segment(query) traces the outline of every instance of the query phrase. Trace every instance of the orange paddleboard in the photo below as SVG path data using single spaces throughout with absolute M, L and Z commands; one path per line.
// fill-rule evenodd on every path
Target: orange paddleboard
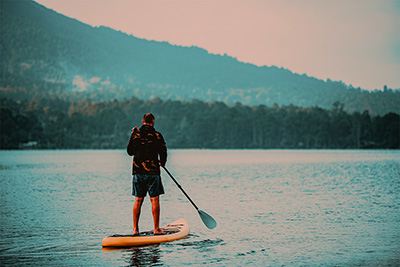
M 141 246 L 160 243 L 173 241 L 184 238 L 189 235 L 190 230 L 187 222 L 183 219 L 180 219 L 166 226 L 161 228 L 166 234 L 164 235 L 153 235 L 152 232 L 142 232 L 139 236 L 127 235 L 118 235 L 118 234 L 106 237 L 103 239 L 102 244 L 103 247 L 128 247 Z

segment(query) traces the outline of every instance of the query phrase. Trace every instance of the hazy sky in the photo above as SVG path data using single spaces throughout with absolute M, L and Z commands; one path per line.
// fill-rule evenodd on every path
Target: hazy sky
M 328 78 L 365 89 L 381 89 L 385 84 L 391 88 L 400 88 L 400 0 L 171 0 L 37 0 L 36 2 L 65 15 L 94 26 L 106 26 L 144 39 L 169 42 L 176 45 L 201 47 L 214 54 L 227 54 L 241 61 L 261 65 L 283 67 L 297 73 L 316 77 L 324 80 Z

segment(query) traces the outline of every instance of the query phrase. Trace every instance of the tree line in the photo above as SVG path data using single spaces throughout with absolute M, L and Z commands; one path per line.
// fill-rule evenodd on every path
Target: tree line
M 362 113 L 356 112 L 350 114 L 344 111 L 344 104 L 335 101 L 330 109 L 324 109 L 317 106 L 305 108 L 292 105 L 286 106 L 245 106 L 238 103 L 232 106 L 219 102 L 210 103 L 194 100 L 189 102 L 155 99 L 147 101 L 133 97 L 129 100 L 93 102 L 89 99 L 77 101 L 64 100 L 57 98 L 48 98 L 19 101 L 1 98 L 1 149 L 17 149 L 32 140 L 38 149 L 122 149 L 126 147 L 132 127 L 141 125 L 142 115 L 151 111 L 156 117 L 155 128 L 163 134 L 169 148 L 252 149 L 399 149 L 400 114 L 390 113 L 383 116 L 371 116 L 368 111 Z

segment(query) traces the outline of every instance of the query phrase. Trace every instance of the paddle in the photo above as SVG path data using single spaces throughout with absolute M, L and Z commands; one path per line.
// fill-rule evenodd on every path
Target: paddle
M 198 212 L 200 217 L 205 225 L 210 229 L 212 229 L 216 227 L 217 225 L 216 221 L 208 214 L 205 212 L 199 209 L 197 206 L 191 199 L 187 194 L 176 180 L 166 168 L 167 167 L 162 166 L 163 168 L 175 183 L 178 187 L 183 193 L 195 208 Z

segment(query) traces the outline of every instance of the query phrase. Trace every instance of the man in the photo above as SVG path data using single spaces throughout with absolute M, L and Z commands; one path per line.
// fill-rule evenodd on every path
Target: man
M 133 235 L 139 235 L 139 229 L 138 225 L 142 203 L 148 191 L 151 200 L 154 225 L 154 234 L 157 235 L 165 234 L 159 227 L 160 210 L 159 195 L 164 194 L 164 190 L 160 175 L 160 166 L 165 166 L 167 158 L 167 148 L 163 136 L 154 129 L 155 118 L 150 112 L 144 115 L 142 122 L 143 124 L 139 130 L 136 126 L 132 129 L 132 133 L 127 148 L 127 152 L 130 156 L 134 156 L 133 161 L 132 173 L 133 177 L 132 184 L 132 193 L 135 197 L 135 200 L 133 208 Z

